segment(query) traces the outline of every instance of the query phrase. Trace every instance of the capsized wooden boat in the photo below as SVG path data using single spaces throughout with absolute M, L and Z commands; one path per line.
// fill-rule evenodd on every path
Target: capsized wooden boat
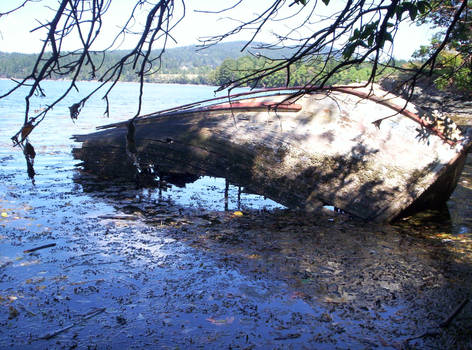
M 387 222 L 410 212 L 441 205 L 447 200 L 455 187 L 464 164 L 467 151 L 471 146 L 471 135 L 463 135 L 450 120 L 435 116 L 419 117 L 420 112 L 411 103 L 377 88 L 333 87 L 329 89 L 306 89 L 304 94 L 294 95 L 294 89 L 270 89 L 217 98 L 154 113 L 136 119 L 134 140 L 141 169 L 153 169 L 159 173 L 182 173 L 223 177 L 251 192 L 263 195 L 289 207 L 315 211 L 324 205 L 332 205 L 362 219 L 380 222 Z M 85 169 L 105 176 L 128 176 L 135 173 L 135 168 L 127 155 L 127 123 L 116 123 L 101 127 L 101 131 L 89 135 L 75 136 L 75 140 L 82 142 L 82 147 L 74 150 L 75 157 L 82 160 Z

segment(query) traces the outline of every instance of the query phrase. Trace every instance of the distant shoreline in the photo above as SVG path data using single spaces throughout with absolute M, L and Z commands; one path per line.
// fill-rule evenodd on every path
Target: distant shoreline
M 184 83 L 166 82 L 144 82 L 145 86 L 146 84 L 167 85 L 174 85 L 197 86 L 205 86 L 218 88 L 220 86 L 209 84 Z M 44 79 L 43 82 L 49 82 L 56 81 L 69 82 L 73 81 L 70 79 Z M 99 84 L 100 82 L 97 80 L 76 80 L 76 82 L 85 83 L 95 83 Z M 7 81 L 21 80 L 24 78 L 14 78 L 0 77 L 0 80 Z M 139 82 L 137 81 L 118 81 L 119 84 L 139 84 Z M 111 84 L 111 82 L 108 83 Z

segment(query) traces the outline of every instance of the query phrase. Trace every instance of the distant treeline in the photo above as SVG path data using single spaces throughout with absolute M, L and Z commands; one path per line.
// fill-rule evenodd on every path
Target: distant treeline
M 324 69 L 334 68 L 339 62 L 333 60 L 326 62 L 322 59 L 314 59 L 310 62 L 296 63 L 290 67 L 290 74 L 284 69 L 271 74 L 258 81 L 255 87 L 301 86 L 313 82 L 313 78 L 317 76 Z M 268 60 L 263 58 L 257 58 L 253 56 L 244 56 L 236 59 L 227 59 L 213 71 L 215 85 L 221 85 L 242 78 L 252 71 L 277 64 L 277 61 Z M 364 63 L 359 65 L 350 67 L 339 71 L 332 76 L 327 82 L 327 84 L 346 84 L 367 81 L 371 75 L 372 67 L 371 63 Z M 393 73 L 393 69 L 387 68 L 380 71 L 378 76 L 384 76 Z
M 259 68 L 274 64 L 275 62 L 264 58 L 251 55 L 247 52 L 241 52 L 242 42 L 231 42 L 213 46 L 204 50 L 200 50 L 195 46 L 190 46 L 167 49 L 160 63 L 159 69 L 146 76 L 146 82 L 219 85 L 242 77 L 252 71 Z M 37 58 L 34 54 L 6 53 L 0 53 L 0 78 L 20 78 L 29 76 Z M 91 69 L 82 71 L 78 76 L 78 80 L 95 80 L 123 56 L 124 51 L 110 51 L 104 55 L 100 53 L 94 54 L 94 62 L 99 68 L 94 76 Z M 325 62 L 320 60 L 315 60 L 311 62 L 298 63 L 292 67 L 289 85 L 302 85 L 310 81 Z M 331 84 L 358 82 L 368 79 L 371 69 L 370 64 L 363 64 L 338 73 L 330 79 Z M 286 71 L 279 71 L 259 81 L 256 87 L 271 87 L 284 86 L 287 81 Z M 74 59 L 73 54 L 61 61 L 62 73 L 51 76 L 51 79 L 71 79 L 76 72 L 67 72 L 67 62 Z M 137 77 L 131 64 L 122 73 L 120 80 L 125 81 L 136 81 Z M 289 55 L 288 51 L 280 50 L 279 55 Z M 335 64 L 335 62 L 328 62 L 328 64 Z

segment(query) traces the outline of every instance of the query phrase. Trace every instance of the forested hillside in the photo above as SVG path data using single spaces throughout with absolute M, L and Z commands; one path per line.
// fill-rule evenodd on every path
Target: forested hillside
M 242 42 L 230 42 L 211 47 L 204 50 L 198 50 L 198 46 L 189 46 L 173 48 L 166 51 L 158 74 L 151 74 L 148 79 L 153 82 L 158 75 L 182 75 L 186 74 L 195 75 L 207 75 L 222 63 L 226 58 L 231 57 L 236 58 L 248 53 L 243 53 L 239 50 L 242 46 Z M 5 53 L 0 52 L 0 77 L 5 78 L 19 78 L 29 75 L 32 69 L 37 56 L 33 54 Z M 109 51 L 103 59 L 103 63 L 99 72 L 103 72 L 107 68 L 122 57 L 124 51 Z M 130 65 L 123 73 L 122 80 L 127 81 L 135 79 L 133 70 Z M 93 79 L 89 71 L 80 74 L 80 80 L 89 80 Z M 93 56 L 98 62 L 102 62 L 102 54 L 98 53 Z M 66 64 L 66 60 L 62 60 Z
M 155 69 L 146 78 L 147 82 L 159 82 L 221 85 L 229 81 L 237 79 L 253 70 L 275 64 L 278 62 L 264 58 L 264 51 L 256 57 L 248 52 L 241 52 L 242 42 L 230 42 L 220 44 L 201 50 L 196 46 L 187 46 L 168 49 L 163 56 L 159 69 Z M 5 53 L 0 53 L 0 78 L 21 78 L 29 75 L 35 63 L 36 58 L 35 54 Z M 298 63 L 291 70 L 289 85 L 302 85 L 308 83 L 314 75 L 324 64 L 323 60 Z M 357 67 L 352 67 L 335 75 L 328 83 L 348 83 L 362 81 L 368 79 L 371 67 L 368 63 Z M 96 76 L 102 75 L 109 67 L 123 56 L 124 51 L 110 51 L 105 55 L 96 52 L 93 57 L 99 67 Z M 287 76 L 285 71 L 280 71 L 259 81 L 256 87 L 282 86 L 287 83 Z M 125 67 L 121 77 L 121 81 L 133 81 L 137 79 L 131 63 Z M 95 79 L 90 69 L 81 71 L 78 77 L 79 80 L 91 80 Z M 71 78 L 75 72 L 72 71 L 61 75 L 57 74 L 50 77 L 52 79 L 64 79 Z M 62 66 L 67 68 L 67 63 L 74 59 L 74 55 L 73 54 L 62 59 Z M 276 51 L 279 58 L 290 54 L 289 49 Z M 156 68 L 159 63 L 155 61 Z M 274 51 L 269 52 L 273 55 Z

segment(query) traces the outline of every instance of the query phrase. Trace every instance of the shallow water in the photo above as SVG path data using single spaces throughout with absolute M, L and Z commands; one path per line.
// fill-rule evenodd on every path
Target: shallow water
M 135 188 L 127 184 L 98 181 L 77 169 L 70 153 L 73 145 L 69 135 L 91 131 L 95 125 L 111 122 L 94 118 L 102 112 L 97 98 L 73 126 L 64 109 L 56 108 L 53 115 L 31 140 L 36 149 L 36 186 L 28 180 L 23 159 L 17 150 L 12 148 L 9 139 L 21 122 L 21 100 L 0 101 L 2 119 L 0 135 L 0 211 L 6 214 L 0 218 L 0 335 L 0 348 L 34 349 L 41 348 L 206 348 L 343 349 L 400 348 L 407 339 L 433 327 L 439 334 L 409 341 L 409 345 L 418 348 L 466 348 L 471 345 L 471 304 L 467 305 L 447 328 L 440 329 L 434 326 L 444 320 L 461 301 L 470 297 L 472 252 L 471 157 L 457 188 L 444 211 L 424 213 L 392 225 L 365 224 L 340 215 L 309 217 L 281 209 L 276 203 L 243 193 L 238 201 L 238 187 L 229 186 L 228 211 L 225 211 L 225 180 L 206 178 L 184 188 L 174 187 L 164 191 Z M 212 91 L 212 87 L 170 86 L 149 86 L 151 96 L 145 105 L 151 111 L 167 107 L 162 101 L 175 105 L 207 97 Z M 118 121 L 132 117 L 133 84 L 123 84 L 117 94 L 117 105 L 112 113 Z M 52 243 L 57 245 L 28 253 L 24 250 Z M 49 82 L 54 89 L 60 90 L 61 82 Z M 83 83 L 85 90 L 94 83 Z

